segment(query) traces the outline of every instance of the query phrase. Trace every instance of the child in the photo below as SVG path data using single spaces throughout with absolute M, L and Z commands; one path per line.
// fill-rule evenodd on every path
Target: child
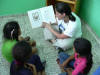
M 42 64 L 39 56 L 34 54 L 32 54 L 32 47 L 29 45 L 30 44 L 24 41 L 21 41 L 17 43 L 14 47 L 12 52 L 14 59 L 14 60 L 11 65 L 10 70 L 10 75 L 45 75 L 43 64 Z
M 77 38 L 74 42 L 74 47 L 73 45 L 74 49 L 73 47 L 74 53 L 73 55 L 69 57 L 70 56 L 64 53 L 63 52 L 59 53 L 59 57 L 57 61 L 59 65 L 63 72 L 64 71 L 66 72 L 64 73 L 59 74 L 62 75 L 87 75 L 90 70 L 92 66 L 93 61 L 92 60 L 91 47 L 91 43 L 87 40 L 83 38 Z
M 81 30 L 81 23 L 80 19 L 76 14 L 71 11 L 71 9 L 68 4 L 64 3 L 57 3 L 55 9 L 55 13 L 56 11 L 55 16 L 56 14 L 57 24 L 59 26 L 52 26 L 49 24 L 45 22 L 43 22 L 43 27 L 45 28 L 44 31 L 45 40 L 47 40 L 51 41 L 56 48 L 60 48 L 64 50 L 71 48 L 73 44 L 73 42 L 76 38 L 81 37 L 82 33 Z
M 11 51 L 12 53 L 12 48 L 17 42 L 21 40 L 25 40 L 29 42 L 28 40 L 30 39 L 28 38 L 25 39 L 21 37 L 19 40 L 19 38 L 21 34 L 21 31 L 19 25 L 16 21 L 12 21 L 7 23 L 6 23 L 3 30 L 3 35 L 4 39 L 2 47 L 2 54 L 5 59 L 9 62 L 12 62 L 13 58 L 12 55 Z M 34 51 L 37 49 L 34 47 L 36 44 L 34 41 L 30 43 L 31 46 L 32 44 L 34 48 L 33 51 Z

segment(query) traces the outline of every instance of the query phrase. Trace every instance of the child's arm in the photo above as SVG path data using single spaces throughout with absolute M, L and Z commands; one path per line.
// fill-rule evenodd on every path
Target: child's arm
M 36 47 L 36 41 L 32 40 L 34 41 L 27 41 L 32 47 L 32 54 L 33 54 L 37 53 L 38 49 Z
M 37 73 L 36 68 L 34 64 L 30 64 L 26 63 L 25 65 L 24 63 L 25 68 L 26 68 L 32 71 L 33 75 L 37 75 Z
M 33 75 L 37 75 L 37 73 L 35 65 L 32 65 L 33 69 Z
M 65 67 L 70 61 L 74 59 L 74 54 L 70 56 L 67 60 L 63 62 L 62 66 Z
M 35 47 L 36 45 L 36 41 L 32 40 L 34 41 L 30 40 L 30 37 L 28 37 L 24 38 L 20 36 L 18 40 L 20 41 L 24 40 L 29 43 L 32 47 L 32 52 L 33 54 L 37 52 L 37 48 Z
M 19 36 L 18 39 L 20 41 L 24 40 L 29 43 L 32 47 L 35 47 L 36 45 L 36 41 L 32 40 L 31 41 L 29 36 L 28 36 L 24 38 L 21 36 Z
M 72 73 L 73 69 L 71 68 L 67 68 L 65 71 L 69 74 L 67 75 L 72 75 Z
M 36 52 L 38 51 L 36 47 L 32 47 L 32 54 L 38 53 Z
M 33 47 L 37 46 L 36 45 L 36 41 L 34 40 L 29 40 L 31 41 L 26 41 Z

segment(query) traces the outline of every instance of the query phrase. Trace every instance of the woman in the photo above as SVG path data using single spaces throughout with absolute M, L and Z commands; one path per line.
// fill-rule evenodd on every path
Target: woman
M 81 22 L 79 18 L 75 13 L 71 12 L 71 8 L 67 5 L 69 4 L 63 3 L 57 3 L 55 9 L 56 14 L 54 15 L 56 15 L 57 23 L 58 26 L 51 27 L 51 24 L 49 24 L 45 22 L 43 22 L 43 27 L 45 28 L 44 31 L 45 40 L 47 40 L 51 41 L 56 48 L 59 48 L 65 50 L 71 48 L 74 40 L 79 37 L 81 37 L 82 34 L 81 29 Z

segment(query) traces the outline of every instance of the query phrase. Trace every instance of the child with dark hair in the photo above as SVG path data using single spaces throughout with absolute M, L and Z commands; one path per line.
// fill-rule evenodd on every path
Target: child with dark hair
M 17 43 L 14 47 L 12 52 L 14 59 L 14 60 L 11 65 L 10 70 L 10 75 L 45 75 L 44 68 L 43 64 L 42 64 L 39 56 L 34 54 L 32 54 L 32 47 L 29 45 L 30 44 L 24 41 L 21 41 Z
M 81 23 L 80 19 L 76 14 L 72 12 L 70 6 L 68 4 L 61 2 L 63 3 L 57 3 L 55 7 L 55 13 L 57 21 L 57 25 L 59 26 L 53 26 L 51 27 L 52 24 L 49 24 L 45 22 L 43 22 L 43 27 L 45 28 L 44 31 L 45 40 L 47 40 L 51 41 L 56 48 L 59 48 L 65 50 L 71 48 L 73 44 L 73 41 L 77 38 L 81 37 L 82 34 L 81 29 Z
M 21 33 L 19 25 L 16 21 L 11 21 L 13 22 L 9 22 L 5 24 L 3 31 L 3 35 L 5 39 L 11 39 L 12 40 L 13 39 L 18 41 L 18 37 Z
M 20 38 L 21 32 L 20 27 L 18 23 L 16 21 L 13 21 L 6 23 L 3 30 L 3 35 L 4 39 L 2 47 L 2 54 L 5 59 L 9 62 L 12 62 L 13 58 L 12 55 L 11 51 L 12 53 L 12 48 L 17 42 L 21 40 L 25 40 L 31 44 L 29 45 L 33 45 L 33 47 L 36 45 L 35 41 L 29 42 L 28 39 L 29 41 L 29 37 L 25 38 L 25 39 L 21 37 Z M 36 49 L 37 48 L 34 48 L 34 52 Z
M 63 52 L 59 53 L 59 56 L 57 60 L 58 63 L 63 72 L 64 73 L 58 74 L 61 75 L 87 75 L 91 68 L 93 63 L 91 49 L 91 44 L 87 39 L 81 38 L 77 38 L 74 42 L 74 47 L 73 45 L 74 49 L 73 47 L 74 52 L 75 53 L 71 56 L 68 55 Z

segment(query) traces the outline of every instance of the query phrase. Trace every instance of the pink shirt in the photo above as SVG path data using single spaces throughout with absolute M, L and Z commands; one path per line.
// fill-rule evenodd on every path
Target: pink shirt
M 86 66 L 87 60 L 85 57 L 79 57 L 78 59 L 77 54 L 76 52 L 75 54 L 75 58 L 74 69 L 72 73 L 72 75 L 78 75 L 79 73 L 83 73 L 85 68 L 87 65 Z

